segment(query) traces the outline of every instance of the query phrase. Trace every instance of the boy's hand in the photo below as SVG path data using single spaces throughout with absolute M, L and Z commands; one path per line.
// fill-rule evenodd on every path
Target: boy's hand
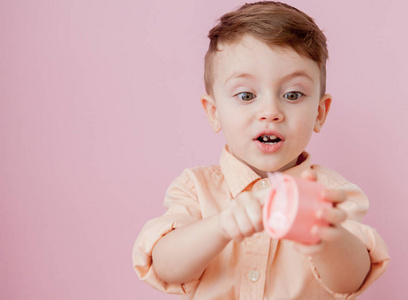
M 347 214 L 341 209 L 336 206 L 346 200 L 346 193 L 341 190 L 333 190 L 325 189 L 322 195 L 325 201 L 332 202 L 333 206 L 332 208 L 319 209 L 316 213 L 317 218 L 328 222 L 330 226 L 323 226 L 315 225 L 311 230 L 312 235 L 319 237 L 321 241 L 319 244 L 313 245 L 307 245 L 299 243 L 295 243 L 295 248 L 302 253 L 306 255 L 313 255 L 323 251 L 327 243 L 335 242 L 340 239 L 345 230 L 340 224 L 347 219 Z M 315 173 L 311 171 L 307 171 L 302 174 L 302 179 L 315 180 L 317 179 Z
M 228 240 L 232 240 L 236 242 L 241 242 L 246 237 L 250 237 L 255 233 L 263 230 L 262 213 L 262 207 L 266 198 L 270 192 L 270 187 L 261 191 L 244 192 L 240 194 L 234 199 L 230 203 L 220 214 L 219 217 L 220 233 Z

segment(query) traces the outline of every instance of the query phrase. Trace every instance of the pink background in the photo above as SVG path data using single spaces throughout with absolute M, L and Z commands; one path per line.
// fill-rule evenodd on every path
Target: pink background
M 217 163 L 224 142 L 222 135 L 212 133 L 198 102 L 204 91 L 202 79 L 204 55 L 208 44 L 207 33 L 221 14 L 245 3 L 237 0 L 173 1 L 45 0 L 41 1 L 1 0 L 0 8 L 0 299 L 176 299 L 155 291 L 138 279 L 132 268 L 131 253 L 134 241 L 145 221 L 163 213 L 162 200 L 167 186 L 186 167 Z M 405 299 L 408 292 L 406 281 L 408 226 L 407 216 L 408 200 L 406 173 L 408 146 L 406 139 L 408 99 L 407 21 L 406 17 L 407 5 L 404 0 L 374 0 L 310 1 L 287 1 L 314 17 L 329 38 L 328 90 L 334 97 L 332 110 L 323 132 L 315 136 L 308 149 L 316 162 L 334 169 L 363 188 L 371 200 L 371 209 L 365 220 L 379 231 L 389 245 L 392 261 L 386 274 L 369 289 L 361 299 Z

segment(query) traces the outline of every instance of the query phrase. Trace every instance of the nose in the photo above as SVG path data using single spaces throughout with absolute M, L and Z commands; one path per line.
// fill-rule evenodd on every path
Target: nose
M 269 98 L 265 98 L 258 102 L 260 104 L 258 112 L 258 119 L 261 121 L 276 122 L 280 122 L 284 120 L 284 116 L 279 99 L 268 97 Z

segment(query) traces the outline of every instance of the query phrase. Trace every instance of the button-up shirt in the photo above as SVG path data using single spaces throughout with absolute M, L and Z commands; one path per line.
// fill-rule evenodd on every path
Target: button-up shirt
M 299 157 L 298 165 L 283 172 L 297 177 L 307 169 L 315 170 L 319 182 L 331 189 L 343 189 L 347 194 L 347 200 L 339 206 L 348 213 L 348 219 L 341 225 L 358 237 L 365 245 L 369 253 L 371 261 L 371 269 L 362 287 L 354 294 L 338 294 L 328 288 L 321 279 L 310 257 L 304 255 L 294 249 L 292 241 L 271 239 L 265 231 L 257 233 L 239 243 L 231 241 L 209 264 L 199 279 L 181 284 L 169 284 L 161 280 L 154 271 L 152 257 L 152 250 L 157 241 L 168 232 L 191 223 L 220 213 L 236 196 L 244 191 L 259 190 L 269 186 L 268 180 L 262 178 L 246 165 L 234 157 L 225 146 L 220 159 L 220 165 L 185 169 L 179 177 L 175 179 L 168 189 L 164 201 L 167 212 L 162 216 L 147 222 L 136 240 L 133 252 L 133 263 L 139 277 L 155 288 L 167 293 L 181 294 L 180 299 L 279 299 L 353 299 L 362 292 L 385 271 L 389 258 L 387 246 L 375 230 L 361 222 L 368 209 L 368 199 L 360 189 L 332 170 L 318 165 L 311 165 L 311 156 L 305 152 Z

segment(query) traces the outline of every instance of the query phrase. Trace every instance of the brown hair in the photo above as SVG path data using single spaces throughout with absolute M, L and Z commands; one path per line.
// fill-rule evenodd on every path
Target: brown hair
M 271 1 L 262 1 L 260 2 L 245 4 L 236 10 L 223 15 L 219 20 L 218 24 L 210 30 L 208 36 L 210 40 L 209 48 L 205 57 L 205 69 L 204 78 L 206 91 L 209 95 L 213 93 L 213 59 L 218 50 L 218 44 L 231 44 L 239 41 L 245 34 L 249 34 L 271 46 L 288 46 L 295 50 L 296 52 L 317 62 L 320 69 L 320 86 L 321 96 L 324 95 L 326 87 L 326 61 L 328 57 L 326 38 L 323 33 L 315 23 L 313 19 L 299 10 L 293 7 L 283 3 Z

